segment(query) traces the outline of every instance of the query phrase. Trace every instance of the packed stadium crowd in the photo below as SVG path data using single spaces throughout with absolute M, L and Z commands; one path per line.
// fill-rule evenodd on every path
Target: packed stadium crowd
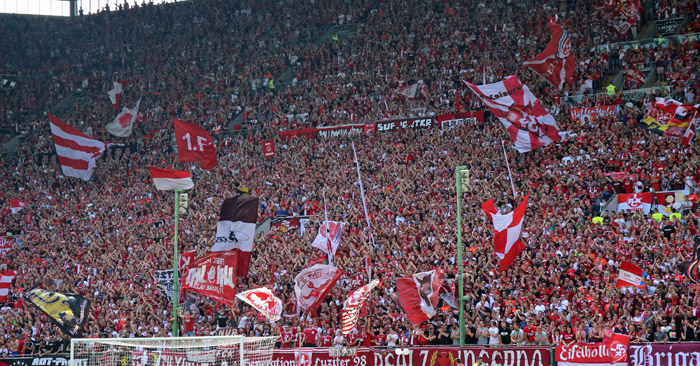
M 700 341 L 700 287 L 681 274 L 677 264 L 692 258 L 693 239 L 698 233 L 699 148 L 650 133 L 638 125 L 645 117 L 644 100 L 622 101 L 621 96 L 594 96 L 613 73 L 634 63 L 663 68 L 672 88 L 666 95 L 691 104 L 698 104 L 698 42 L 629 52 L 598 51 L 597 45 L 632 40 L 634 31 L 620 36 L 596 15 L 593 2 L 574 0 L 546 2 L 481 0 L 477 2 L 337 1 L 195 1 L 157 6 L 145 4 L 68 19 L 1 15 L 0 72 L 22 76 L 17 87 L 1 93 L 0 116 L 4 137 L 27 133 L 16 154 L 3 156 L 0 226 L 14 245 L 1 259 L 0 269 L 17 273 L 1 310 L 0 353 L 17 354 L 66 352 L 68 338 L 22 296 L 31 288 L 83 295 L 93 301 L 86 337 L 155 337 L 172 335 L 172 317 L 182 318 L 180 334 L 214 335 L 221 329 L 250 336 L 277 335 L 282 348 L 300 345 L 393 347 L 420 344 L 459 344 L 458 311 L 442 300 L 439 314 L 419 328 L 409 324 L 396 295 L 396 279 L 434 268 L 442 268 L 450 281 L 457 278 L 455 166 L 468 165 L 471 177 L 462 196 L 467 344 L 552 344 L 605 341 L 614 333 L 629 334 L 634 342 Z M 309 215 L 305 229 L 276 227 L 257 236 L 250 274 L 237 280 L 239 290 L 268 286 L 284 301 L 284 317 L 274 325 L 262 320 L 250 306 L 237 302 L 231 309 L 200 295 L 182 294 L 188 306 L 181 314 L 172 314 L 172 305 L 153 283 L 151 271 L 172 268 L 173 193 L 154 190 L 147 166 L 167 167 L 191 172 L 196 181 L 179 224 L 179 251 L 203 256 L 213 244 L 220 203 L 243 186 L 260 199 L 259 221 L 276 216 Z M 551 111 L 565 135 L 561 141 L 526 154 L 507 151 L 517 197 L 513 197 L 500 141 L 511 139 L 496 119 L 453 127 L 355 136 L 375 245 L 370 244 L 349 138 L 283 140 L 274 138 L 279 130 L 486 109 L 462 82 L 495 82 L 515 73 Z M 370 255 L 373 277 L 381 280 L 357 329 L 346 337 L 339 333 L 340 312 L 349 290 L 337 285 L 315 314 L 298 311 L 294 295 L 294 276 L 324 256 L 310 245 L 324 219 L 324 192 L 328 219 L 347 223 L 334 264 L 346 272 L 343 278 L 368 282 L 365 259 Z M 88 102 L 73 103 L 59 117 L 99 140 L 114 143 L 99 160 L 91 182 L 62 176 L 45 111 L 78 89 Z M 541 51 L 548 40 L 547 17 L 556 14 L 569 32 L 577 62 L 575 75 L 561 93 L 521 64 Z M 506 271 L 500 271 L 493 249 L 493 228 L 479 206 L 491 198 L 502 212 L 509 212 L 529 193 L 529 203 L 521 237 L 527 248 Z M 177 160 L 171 119 L 187 120 L 210 130 L 216 140 L 219 165 L 210 172 Z M 690 200 L 677 208 L 680 217 L 657 219 L 640 213 L 603 211 L 614 194 L 652 190 L 685 190 Z M 130 138 L 115 138 L 103 128 L 117 114 L 106 96 L 114 81 L 124 81 L 124 106 L 142 100 L 138 121 Z M 699 22 L 700 6 L 696 1 L 642 1 L 639 28 L 651 20 L 687 14 L 689 27 Z M 572 119 L 562 97 L 586 89 L 583 105 L 620 105 L 614 115 L 586 122 Z M 647 290 L 614 287 L 621 260 L 636 263 L 650 275 Z M 341 24 L 357 27 L 352 35 L 320 37 Z M 263 158 L 260 141 L 276 139 L 276 157 Z M 401 97 L 395 90 L 418 82 L 416 98 Z M 27 207 L 14 214 L 8 207 L 9 199 L 21 199 Z M 276 81 L 289 68 L 294 80 L 285 86 Z M 234 131 L 227 127 L 241 113 L 244 128 Z M 635 180 L 610 178 L 613 172 L 634 174 Z

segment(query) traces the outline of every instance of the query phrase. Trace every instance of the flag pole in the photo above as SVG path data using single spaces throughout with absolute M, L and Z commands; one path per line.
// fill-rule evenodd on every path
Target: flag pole
M 179 332 L 178 319 L 179 286 L 178 273 L 178 231 L 179 209 L 180 202 L 179 201 L 179 196 L 183 189 L 175 189 L 174 223 L 173 258 L 173 313 L 172 336 L 177 337 Z
M 355 163 L 358 177 L 358 181 L 360 189 L 361 197 L 363 205 L 364 213 L 368 229 L 371 244 L 370 251 L 370 261 L 372 260 L 371 256 L 373 252 L 374 242 L 372 231 L 366 203 L 360 169 L 359 162 L 355 148 L 354 141 L 351 142 L 352 145 Z M 371 268 L 367 268 L 368 277 L 368 281 L 372 280 Z
M 328 264 L 332 266 L 333 266 L 333 254 L 331 241 L 329 237 L 328 236 L 328 219 L 326 202 L 325 193 L 325 186 L 322 192 L 323 196 L 324 208 L 325 217 L 325 221 L 324 228 L 325 226 L 324 234 L 326 241 L 328 253 Z
M 507 156 L 504 145 L 504 140 L 502 140 L 502 148 L 504 155 L 505 160 L 507 167 L 510 182 L 514 199 L 513 206 L 514 207 L 515 207 L 517 199 L 516 193 L 512 176 L 511 170 L 509 166 L 508 156 Z
M 463 270 L 464 272 L 463 263 L 462 233 L 461 206 L 462 194 L 461 187 L 462 183 L 461 174 L 461 170 L 466 169 L 466 166 L 457 166 L 456 169 L 456 208 L 457 212 L 456 216 L 457 224 L 457 253 L 458 275 L 458 293 L 459 299 L 458 303 L 459 309 L 459 320 L 460 342 L 460 346 L 465 346 L 465 324 L 463 287 Z

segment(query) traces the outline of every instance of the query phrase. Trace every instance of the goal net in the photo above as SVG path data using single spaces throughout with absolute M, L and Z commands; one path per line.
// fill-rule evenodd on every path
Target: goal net
M 71 362 L 69 366 L 267 366 L 271 364 L 272 355 L 276 337 L 216 336 L 218 337 L 183 337 L 161 338 L 132 338 L 124 339 L 116 338 L 72 339 L 70 356 Z

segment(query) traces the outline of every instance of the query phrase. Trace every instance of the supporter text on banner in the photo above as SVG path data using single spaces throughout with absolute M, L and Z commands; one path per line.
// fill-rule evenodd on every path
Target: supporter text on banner
M 593 120 L 599 117 L 610 117 L 615 116 L 620 106 L 602 106 L 600 107 L 590 107 L 578 108 L 570 109 L 570 115 L 572 120 L 582 120 L 589 123 Z
M 437 117 L 438 127 L 445 129 L 450 129 L 462 124 L 472 125 L 483 124 L 485 120 L 485 111 L 473 111 L 471 112 L 451 113 L 438 115 Z
M 639 344 L 630 345 L 628 351 L 628 366 L 657 366 L 661 365 L 686 366 L 696 366 L 700 360 L 700 344 L 696 343 L 673 343 L 671 344 Z
M 201 258 L 196 259 L 189 267 L 185 268 L 182 277 L 182 291 L 190 290 L 201 294 L 226 305 L 231 306 L 235 297 L 236 270 L 237 262 L 237 252 L 224 252 L 220 253 L 213 253 Z
M 213 139 L 209 133 L 203 128 L 197 125 L 176 119 L 173 119 L 179 158 L 180 162 L 202 162 L 202 169 L 211 170 L 218 164 L 218 159 L 215 148 Z

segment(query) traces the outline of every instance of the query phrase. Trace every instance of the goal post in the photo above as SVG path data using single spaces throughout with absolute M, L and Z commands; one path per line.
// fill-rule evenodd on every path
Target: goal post
M 79 338 L 71 339 L 70 360 L 69 366 L 265 366 L 270 365 L 274 348 L 276 337 L 213 336 L 211 337 L 175 337 L 153 338 Z

